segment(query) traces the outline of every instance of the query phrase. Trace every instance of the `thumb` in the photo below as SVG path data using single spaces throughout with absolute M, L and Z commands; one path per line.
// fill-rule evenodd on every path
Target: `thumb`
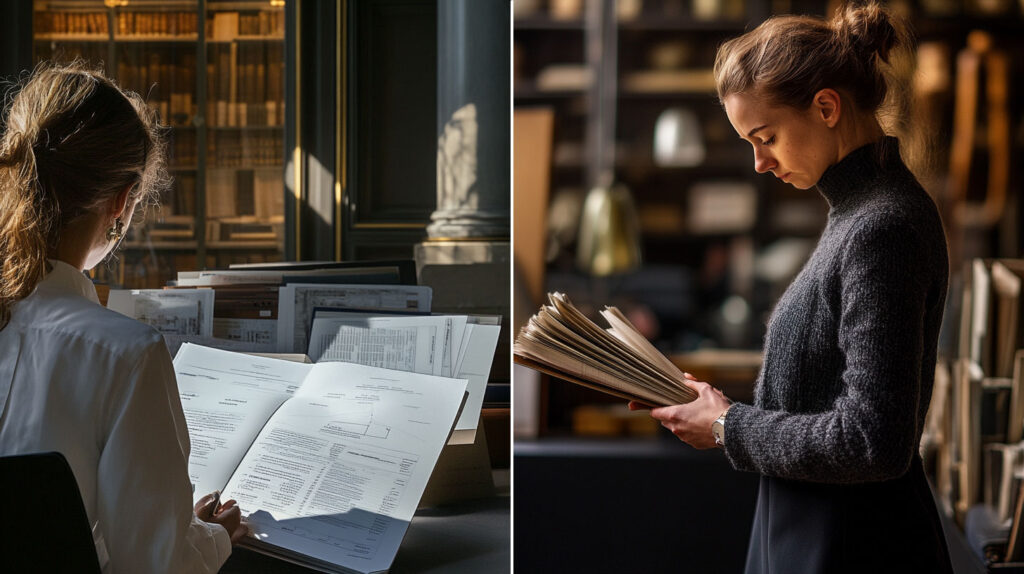
M 194 511 L 197 517 L 207 522 L 212 518 L 215 502 L 215 495 L 213 493 L 203 496 L 194 506 Z

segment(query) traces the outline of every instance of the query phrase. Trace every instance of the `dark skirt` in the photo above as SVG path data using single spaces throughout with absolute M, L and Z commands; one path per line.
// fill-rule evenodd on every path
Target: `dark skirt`
M 951 574 L 952 570 L 940 520 L 919 456 L 914 456 L 909 472 L 899 478 L 883 482 L 851 485 L 823 484 L 762 477 L 746 565 L 746 574 L 879 573 L 891 572 Z

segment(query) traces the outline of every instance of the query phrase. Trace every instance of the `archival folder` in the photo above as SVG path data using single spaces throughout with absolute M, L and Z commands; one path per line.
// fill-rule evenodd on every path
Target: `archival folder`
M 549 305 L 544 305 L 521 330 L 514 344 L 514 362 L 550 375 L 618 397 L 652 406 L 664 406 L 691 402 L 698 396 L 688 384 L 682 372 L 635 328 L 616 307 L 607 307 L 599 313 L 610 324 L 606 330 L 593 322 L 574 306 L 566 295 L 557 292 L 548 294 Z

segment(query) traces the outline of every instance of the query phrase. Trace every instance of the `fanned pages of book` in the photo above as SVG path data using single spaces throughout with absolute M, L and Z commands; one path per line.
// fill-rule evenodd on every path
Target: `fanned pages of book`
M 521 330 L 514 344 L 514 362 L 562 379 L 618 397 L 653 406 L 662 406 L 687 403 L 697 398 L 696 392 L 688 385 L 682 372 L 635 328 L 616 307 L 607 307 L 600 313 L 610 326 L 604 329 L 589 319 L 573 305 L 565 293 L 548 293 L 549 304 L 542 307 Z

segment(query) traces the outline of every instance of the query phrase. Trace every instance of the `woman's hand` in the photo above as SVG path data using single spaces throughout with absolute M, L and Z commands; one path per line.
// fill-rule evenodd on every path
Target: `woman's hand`
M 235 544 L 248 534 L 248 527 L 242 519 L 240 509 L 234 499 L 229 500 L 221 504 L 218 501 L 217 493 L 212 493 L 205 496 L 198 501 L 194 508 L 197 517 L 206 522 L 219 524 L 227 530 L 232 544 Z
M 651 409 L 650 414 L 680 439 L 695 448 L 700 449 L 713 448 L 717 446 L 711 429 L 713 423 L 721 414 L 727 410 L 731 403 L 721 392 L 705 382 L 700 382 L 686 372 L 687 384 L 697 392 L 698 398 L 690 403 Z M 629 403 L 630 410 L 637 410 L 651 408 L 643 404 L 633 401 Z

